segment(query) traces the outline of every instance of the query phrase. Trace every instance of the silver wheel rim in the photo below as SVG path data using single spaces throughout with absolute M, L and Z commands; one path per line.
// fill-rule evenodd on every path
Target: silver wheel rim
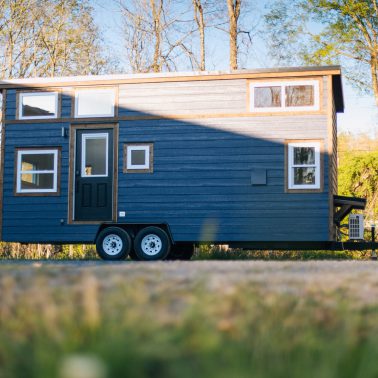
M 112 256 L 116 255 L 122 251 L 123 247 L 123 242 L 120 236 L 115 234 L 108 234 L 104 239 L 102 245 L 104 251 L 107 255 Z
M 141 244 L 141 248 L 144 253 L 149 256 L 154 256 L 158 254 L 162 249 L 162 243 L 163 245 L 161 238 L 155 234 L 147 234 L 142 240 Z

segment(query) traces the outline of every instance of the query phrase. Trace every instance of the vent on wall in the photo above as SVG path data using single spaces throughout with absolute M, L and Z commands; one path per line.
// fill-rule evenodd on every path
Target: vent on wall
M 364 239 L 364 224 L 363 215 L 361 214 L 350 214 L 349 219 L 349 239 L 353 240 L 357 239 L 362 240 Z

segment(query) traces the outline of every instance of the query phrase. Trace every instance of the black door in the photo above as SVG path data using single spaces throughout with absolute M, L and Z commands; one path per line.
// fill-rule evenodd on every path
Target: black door
M 74 214 L 74 219 L 78 221 L 103 221 L 112 220 L 113 196 L 113 129 L 78 129 L 76 133 L 75 179 Z

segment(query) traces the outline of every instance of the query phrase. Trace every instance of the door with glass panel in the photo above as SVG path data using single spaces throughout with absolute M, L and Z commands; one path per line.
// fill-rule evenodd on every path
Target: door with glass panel
M 113 129 L 78 129 L 76 133 L 75 175 L 74 202 L 74 219 L 77 221 L 103 221 L 112 220 L 113 198 Z

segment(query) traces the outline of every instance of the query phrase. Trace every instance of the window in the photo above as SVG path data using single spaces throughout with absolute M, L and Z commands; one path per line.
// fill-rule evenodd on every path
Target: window
M 19 119 L 43 119 L 58 118 L 58 92 L 32 92 L 28 93 L 24 92 L 19 92 L 19 99 L 18 112 Z
M 294 81 L 280 82 L 276 81 L 266 82 L 254 82 L 250 84 L 250 110 L 256 112 L 294 111 L 301 111 L 319 110 L 319 80 L 309 80 L 307 81 Z
M 320 189 L 320 142 L 313 142 L 299 141 L 297 142 L 292 142 L 288 144 L 288 189 Z
M 16 183 L 16 193 L 22 194 L 43 193 L 58 193 L 58 171 L 59 149 L 19 149 L 17 152 L 16 162 L 17 166 Z
M 147 144 L 124 144 L 124 173 L 144 173 L 153 172 L 153 146 L 152 142 Z
M 93 133 L 91 134 L 82 134 L 82 150 L 81 173 L 81 177 L 108 177 L 108 133 Z
M 106 89 L 80 89 L 76 91 L 75 96 L 75 117 L 79 118 L 82 117 L 113 117 L 115 114 L 115 90 L 111 88 Z

